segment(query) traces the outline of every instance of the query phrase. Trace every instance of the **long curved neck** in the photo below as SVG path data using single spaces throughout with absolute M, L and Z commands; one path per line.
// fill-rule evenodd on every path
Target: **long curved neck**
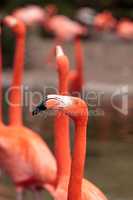
M 2 97 L 3 93 L 2 92 L 2 40 L 0 37 L 0 125 L 3 125 L 2 116 L 2 99 L 3 101 Z
M 59 79 L 58 77 L 59 81 L 59 91 L 60 95 L 67 95 L 68 93 L 68 75 L 66 74 L 59 73 Z
M 21 106 L 22 100 L 22 88 L 21 86 L 23 78 L 24 64 L 24 59 L 25 41 L 25 35 L 17 36 L 16 41 L 16 47 L 15 51 L 14 64 L 13 69 L 14 67 L 13 79 L 10 96 L 9 114 L 9 121 L 10 125 L 22 125 L 22 104 Z
M 70 146 L 69 129 L 69 119 L 66 115 L 59 112 L 56 117 L 55 120 L 55 152 L 57 161 L 58 169 L 58 178 L 57 183 L 61 185 L 61 184 L 65 183 L 63 181 L 63 177 L 65 176 L 69 176 L 70 172 L 70 165 L 71 161 L 70 152 Z M 67 93 L 68 93 L 68 77 L 67 75 L 63 76 L 59 73 L 59 92 L 62 96 L 63 95 Z
M 85 157 L 86 151 L 86 129 L 87 123 L 82 123 L 80 122 L 82 121 L 77 121 L 75 124 L 75 132 L 74 147 L 72 159 L 71 170 L 71 174 L 68 189 L 68 200 L 81 200 L 81 194 L 82 184 L 82 180 L 84 172 Z M 86 121 L 87 122 L 87 118 Z
M 78 78 L 81 84 L 83 84 L 83 54 L 82 50 L 83 52 L 81 42 L 79 37 L 78 36 L 75 40 L 75 56 L 76 60 L 75 58 L 76 62 L 76 67 Z

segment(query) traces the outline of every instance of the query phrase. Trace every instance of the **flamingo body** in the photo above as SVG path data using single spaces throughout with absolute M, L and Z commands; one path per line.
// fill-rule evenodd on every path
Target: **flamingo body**
M 88 181 L 85 179 L 83 179 L 82 182 L 82 196 L 81 200 L 107 200 L 107 199 L 103 193 L 93 184 L 89 181 Z
M 133 22 L 129 20 L 124 19 L 126 20 L 122 20 L 118 23 L 117 28 L 117 34 L 122 38 L 129 39 L 133 39 Z
M 55 41 L 56 41 L 54 46 L 48 55 L 47 60 L 46 58 L 46 63 L 48 63 L 50 62 L 55 51 L 55 46 L 60 44 L 61 43 L 65 41 L 68 41 L 75 40 L 75 38 L 82 36 L 86 36 L 88 31 L 86 27 L 85 27 L 65 16 L 61 15 L 57 15 L 56 12 L 57 12 L 56 8 L 51 7 L 46 9 L 46 17 L 44 21 L 44 28 L 48 31 L 52 32 L 55 36 Z
M 114 29 L 116 24 L 116 20 L 109 11 L 104 11 L 104 12 L 97 14 L 94 19 L 94 26 L 97 28 L 95 29 L 102 30 L 110 30 Z
M 82 196 L 81 200 L 107 200 L 107 199 L 103 193 L 92 183 L 89 181 L 85 179 L 83 179 L 82 182 Z M 53 196 L 55 200 L 67 200 L 68 193 L 67 195 L 67 193 L 69 181 L 69 177 L 64 177 L 64 188 L 62 184 L 62 187 L 56 189 L 56 192 L 52 191 Z M 75 189 L 76 191 L 76 188 Z
M 78 36 L 86 34 L 86 28 L 85 28 L 78 23 L 73 21 L 67 17 L 66 17 L 62 15 L 56 15 L 54 16 L 49 18 L 48 22 L 46 28 L 47 26 L 47 29 L 53 32 L 57 38 L 58 38 L 63 41 L 68 41 L 73 39 L 77 36 L 80 35 Z
M 40 23 L 44 20 L 45 16 L 45 12 L 44 9 L 41 8 L 41 7 L 33 5 L 29 5 L 31 6 L 27 6 L 16 10 L 11 14 L 18 19 L 23 21 L 27 26 L 30 26 L 35 24 Z
M 20 127 L 16 127 L 12 126 L 14 127 L 4 127 L 0 129 L 0 165 L 3 170 L 10 176 L 12 180 L 15 184 L 24 187 L 30 186 L 29 187 L 35 186 L 38 187 L 42 187 L 47 183 L 54 183 L 56 178 L 57 169 L 56 168 L 56 161 L 54 157 L 51 153 L 46 144 L 39 136 L 27 128 Z M 49 166 L 49 163 L 51 163 L 51 166 Z

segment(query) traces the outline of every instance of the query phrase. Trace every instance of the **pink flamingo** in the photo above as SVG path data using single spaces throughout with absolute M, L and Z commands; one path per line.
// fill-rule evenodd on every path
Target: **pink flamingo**
M 54 33 L 56 40 L 55 44 L 60 43 L 61 43 L 64 41 L 69 41 L 74 39 L 75 41 L 75 51 L 76 69 L 71 71 L 70 70 L 69 83 L 69 91 L 72 93 L 81 91 L 83 84 L 83 55 L 82 48 L 80 40 L 80 36 L 88 34 L 87 33 L 87 29 L 83 26 L 78 23 L 71 20 L 67 17 L 60 15 L 56 15 L 57 11 L 57 8 L 53 5 L 49 6 L 47 6 L 45 10 L 46 10 L 46 16 L 44 26 L 46 29 Z M 55 50 L 55 49 L 56 44 L 51 51 L 48 57 L 47 62 L 50 62 Z M 62 26 L 63 28 L 63 29 L 61 28 Z
M 0 149 L 1 147 L 0 156 L 0 166 L 11 178 L 16 187 L 17 195 L 17 200 L 22 199 L 22 194 L 24 189 L 31 189 L 35 190 L 36 199 L 39 200 L 40 193 L 38 189 L 39 188 L 45 189 L 45 184 L 51 184 L 55 186 L 57 175 L 57 170 L 56 161 L 53 155 L 50 151 L 47 145 L 40 136 L 24 126 L 22 122 L 22 109 L 20 105 L 21 99 L 21 91 L 20 87 L 22 82 L 23 70 L 24 53 L 25 37 L 25 27 L 23 23 L 17 19 L 11 16 L 7 16 L 4 20 L 4 24 L 10 27 L 16 35 L 16 47 L 14 63 L 14 74 L 13 79 L 12 88 L 18 88 L 14 90 L 11 90 L 10 101 L 11 103 L 9 109 L 10 122 L 9 126 L 5 126 L 2 128 L 0 128 Z
M 122 19 L 124 20 L 121 20 L 118 24 L 116 28 L 116 33 L 117 31 L 118 36 L 124 39 L 133 39 L 133 22 L 131 20 L 127 19 Z
M 48 10 L 46 10 L 46 13 L 47 15 L 45 19 L 46 20 L 44 24 L 44 28 L 45 28 L 50 31 L 54 33 L 56 37 L 57 38 L 62 41 L 69 41 L 74 39 L 78 36 L 85 35 L 87 32 L 86 28 L 82 26 L 78 23 L 73 21 L 67 17 L 62 15 L 55 15 L 53 10 L 53 13 Z
M 2 90 L 2 50 L 1 41 L 0 42 L 0 127 L 3 127 L 4 125 L 4 123 L 2 121 L 2 99 L 3 101 L 2 95 L 3 97 Z M 1 33 L 2 31 L 0 26 L 0 40 L 3 40 L 1 38 L 2 33 L 1 35 Z
M 60 111 L 56 114 L 54 127 L 55 147 L 55 156 L 57 161 L 57 165 L 58 173 L 57 188 L 62 188 L 64 184 L 64 177 L 68 175 L 69 175 L 70 171 L 71 160 L 70 151 L 70 147 L 69 128 L 69 120 L 67 116 L 65 115 L 61 115 Z M 64 55 L 60 46 L 57 46 L 56 49 L 56 59 L 59 84 L 59 94 L 64 95 L 68 94 L 68 85 L 69 67 L 68 60 L 65 55 Z M 60 127 L 60 124 L 62 124 L 62 127 Z
M 66 177 L 68 177 L 70 173 L 70 166 L 71 162 L 70 151 L 70 147 L 69 128 L 69 120 L 67 116 L 59 112 L 56 114 L 55 123 L 55 148 L 56 155 L 58 174 L 58 179 L 56 187 L 56 189 L 55 189 L 49 185 L 49 186 L 46 187 L 55 199 L 55 196 L 58 196 L 59 199 L 60 193 L 62 193 L 64 190 L 64 186 L 66 181 Z M 68 59 L 64 54 L 62 48 L 59 46 L 57 46 L 56 49 L 56 59 L 58 76 L 59 84 L 59 94 L 64 95 L 68 94 L 69 76 L 69 63 Z M 62 127 L 61 125 L 62 123 Z
M 97 14 L 94 18 L 94 26 L 96 29 L 97 30 L 111 30 L 115 28 L 116 24 L 116 19 L 112 16 L 111 12 L 107 11 L 104 11 L 104 12 Z
M 51 193 L 54 194 L 54 199 L 59 200 L 82 200 L 107 200 L 107 199 L 101 191 L 95 186 L 90 182 L 84 179 L 83 180 L 84 166 L 85 159 L 86 143 L 86 133 L 88 114 L 88 110 L 86 105 L 84 101 L 78 98 L 74 97 L 65 96 L 57 95 L 49 95 L 44 98 L 44 99 L 33 111 L 33 115 L 37 114 L 42 111 L 48 109 L 56 110 L 60 112 L 61 113 L 62 111 L 62 115 L 66 114 L 74 120 L 75 124 L 75 130 L 76 128 L 74 147 L 72 159 L 71 170 L 71 172 L 69 176 L 64 176 L 63 179 L 63 183 L 62 187 L 58 186 L 55 192 Z M 61 59 L 60 63 L 62 62 L 67 65 L 68 65 L 68 59 L 67 61 L 65 56 L 65 59 L 62 51 L 58 51 L 58 55 Z M 59 131 L 62 127 L 62 124 L 60 124 Z
M 58 173 L 57 177 L 59 184 L 60 185 L 64 184 L 63 181 L 62 177 L 64 177 L 64 175 L 70 171 L 70 158 L 69 139 L 68 120 L 64 115 L 64 119 L 63 116 L 60 120 L 60 122 L 64 123 L 64 128 L 62 129 L 62 136 L 60 134 L 59 136 L 58 130 L 57 130 L 59 125 L 59 118 L 57 118 L 55 127 L 57 131 L 56 132 L 55 137 L 55 146 L 56 144 L 55 152 L 58 165 Z M 23 51 L 24 49 L 22 43 L 21 44 L 19 47 L 19 51 L 20 50 L 18 54 L 16 54 L 16 60 L 15 69 L 17 70 L 15 75 L 13 76 L 15 77 L 19 77 L 19 81 L 17 78 L 14 78 L 15 83 L 14 81 L 15 86 L 21 85 L 22 79 L 22 77 L 20 78 L 19 72 L 22 76 L 22 63 L 24 59 L 22 56 L 24 55 Z M 60 83 L 59 85 L 61 94 L 62 93 L 67 92 L 67 74 L 69 72 L 68 69 L 66 74 L 64 71 L 63 73 L 66 77 L 66 83 L 62 76 L 60 78 Z M 18 97 L 14 101 L 14 97 L 13 96 L 17 93 L 20 98 L 20 93 L 18 91 L 20 90 L 15 90 L 11 97 L 13 104 L 19 104 L 20 99 L 18 101 Z M 16 115 L 13 113 L 17 112 L 15 110 L 15 108 L 11 108 L 10 113 L 10 115 L 14 115 L 12 116 L 13 120 L 12 120 L 15 124 L 15 119 Z M 14 30 L 12 31 L 16 31 L 16 25 L 14 29 L 14 24 L 10 24 L 11 22 L 10 20 L 6 18 L 6 24 L 8 20 L 8 26 L 9 26 Z M 55 189 L 53 184 L 50 185 L 46 184 L 45 187 L 47 189 L 51 192 L 52 191 L 48 189 L 51 188 L 52 188 L 53 192 Z M 22 24 L 20 22 L 19 25 L 21 27 L 17 27 L 17 33 L 21 33 L 21 38 L 23 36 L 21 28 Z M 62 155 L 62 149 L 64 153 Z M 57 61 L 58 62 L 59 62 L 59 60 L 58 58 Z M 60 150 L 61 146 L 63 148 Z M 18 52 L 18 48 L 16 51 Z M 19 22 L 19 20 L 16 21 Z M 59 63 L 58 63 L 58 67 L 59 65 Z M 15 81 L 18 80 L 18 82 Z M 63 136 L 64 134 L 64 137 L 62 137 Z M 19 60 L 18 58 L 19 56 Z M 19 69 L 18 67 L 19 65 Z M 21 70 L 21 74 L 20 72 Z M 65 127 L 65 131 L 64 129 Z M 60 143 L 60 147 L 59 145 Z
M 12 15 L 18 19 L 23 21 L 28 27 L 31 27 L 32 25 L 39 24 L 41 25 L 45 17 L 45 13 L 44 9 L 36 5 L 31 5 L 21 8 L 15 10 L 12 14 Z
M 56 44 L 52 50 L 51 51 L 48 57 L 47 62 L 51 61 L 51 59 L 55 50 L 55 46 L 65 41 L 69 41 L 74 40 L 78 37 L 78 38 L 81 36 L 85 36 L 87 33 L 87 29 L 83 26 L 78 23 L 73 21 L 67 17 L 62 15 L 57 15 L 57 9 L 54 5 L 50 5 L 45 8 L 46 14 L 46 16 L 44 20 L 44 28 L 50 32 L 52 32 L 55 36 L 56 39 L 54 40 L 56 41 L 55 44 Z

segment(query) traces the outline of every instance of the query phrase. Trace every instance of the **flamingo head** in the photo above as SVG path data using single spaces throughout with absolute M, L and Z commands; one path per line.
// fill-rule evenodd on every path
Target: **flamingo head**
M 68 76 L 69 70 L 69 61 L 67 57 L 64 53 L 62 47 L 58 45 L 57 47 L 56 45 L 56 57 L 57 69 L 60 75 L 64 75 L 66 77 L 67 74 Z
M 97 30 L 111 30 L 115 28 L 116 26 L 117 21 L 113 16 L 111 12 L 107 11 L 103 11 L 103 12 L 96 15 L 94 21 L 94 25 Z
M 72 118 L 81 122 L 82 123 L 86 122 L 85 118 L 86 119 L 88 115 L 88 110 L 87 106 L 85 102 L 79 98 L 75 97 L 67 96 L 58 95 L 54 94 L 55 95 L 47 95 L 37 107 L 33 110 L 32 115 L 36 115 L 41 112 L 45 110 L 52 110 L 59 111 L 68 115 Z
M 26 30 L 26 28 L 23 22 L 12 16 L 6 16 L 3 20 L 3 24 L 4 24 L 10 28 L 15 34 L 20 36 L 25 34 Z

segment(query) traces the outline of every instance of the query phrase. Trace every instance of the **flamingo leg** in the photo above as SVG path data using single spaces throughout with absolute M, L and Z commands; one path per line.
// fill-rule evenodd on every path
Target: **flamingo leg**
M 16 200 L 24 200 L 24 197 L 23 194 L 24 196 L 23 189 L 19 187 L 19 188 L 16 189 Z
M 0 168 L 0 177 L 2 177 L 2 170 Z
M 42 200 L 42 194 L 40 190 L 36 190 L 34 191 L 35 199 L 36 200 Z

